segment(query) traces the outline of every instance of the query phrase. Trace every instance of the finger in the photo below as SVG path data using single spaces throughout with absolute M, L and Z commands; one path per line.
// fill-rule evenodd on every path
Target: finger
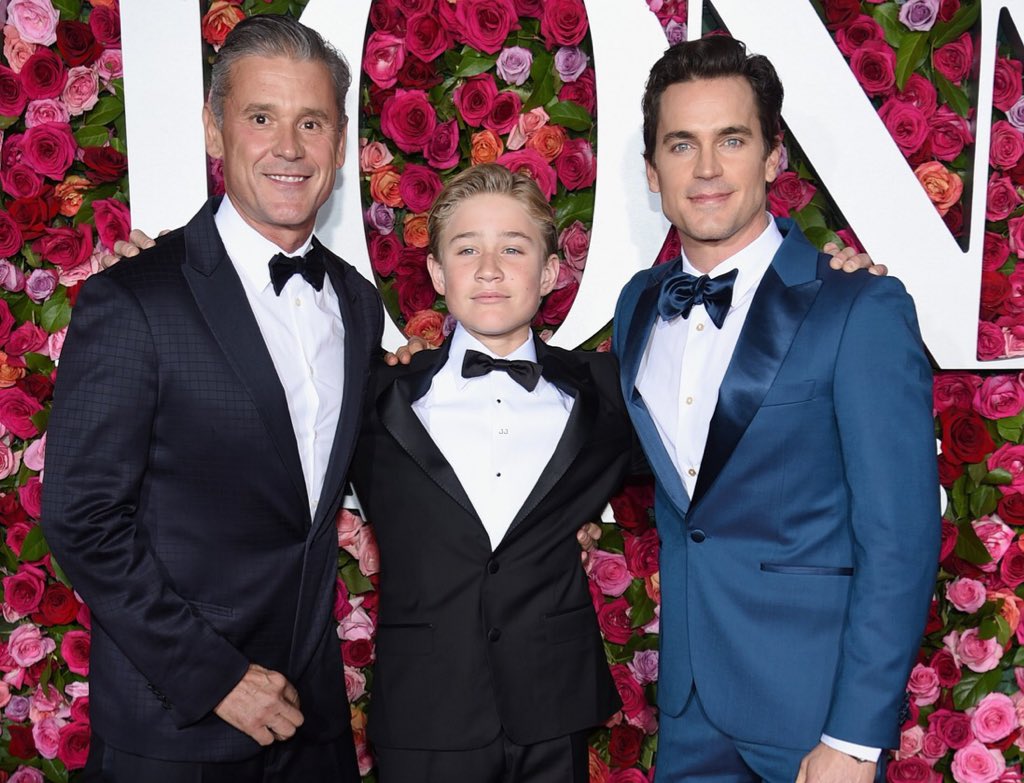
M 888 269 L 886 265 L 882 264 L 874 264 L 867 269 L 871 274 L 879 276 L 884 276 L 888 274 Z
M 398 357 L 392 352 L 387 352 L 384 356 L 384 362 L 389 366 L 395 366 L 399 361 Z
M 834 255 L 839 252 L 840 248 L 835 242 L 829 241 L 822 247 L 822 251 L 826 253 Z
M 129 241 L 140 248 L 145 249 L 155 245 L 155 241 L 140 229 L 133 229 L 129 235 Z
M 276 727 L 282 724 L 276 718 L 286 721 L 295 727 L 301 726 L 304 722 L 304 717 L 299 709 L 286 701 L 282 701 L 273 722 Z
M 248 733 L 258 744 L 265 747 L 271 745 L 276 740 L 268 726 L 262 726 Z
M 285 688 L 282 695 L 285 701 L 296 708 L 300 708 L 300 698 L 297 690 L 290 682 Z
M 595 542 L 585 529 L 580 529 L 576 535 L 578 541 L 585 553 L 595 546 Z
M 603 532 L 602 528 L 597 524 L 592 522 L 584 525 L 584 528 L 589 536 L 596 541 L 600 539 Z
M 284 720 L 275 720 L 266 727 L 271 733 L 275 740 L 286 740 L 295 735 L 296 727 Z
M 140 252 L 139 248 L 135 245 L 129 242 L 122 240 L 116 241 L 113 249 L 115 254 L 122 257 L 134 257 Z

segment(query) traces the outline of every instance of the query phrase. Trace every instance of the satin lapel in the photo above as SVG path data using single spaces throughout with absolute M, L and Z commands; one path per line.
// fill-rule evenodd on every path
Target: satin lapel
M 537 357 L 543 368 L 543 378 L 574 398 L 574 403 L 562 434 L 549 461 L 512 522 L 504 538 L 508 538 L 532 512 L 560 481 L 593 434 L 598 405 L 596 393 L 590 373 L 585 364 L 571 366 L 564 361 L 563 357 L 548 349 L 540 340 L 535 338 Z
M 439 487 L 475 518 L 477 513 L 451 466 L 447 461 L 413 410 L 412 403 L 424 395 L 429 388 L 432 378 L 447 360 L 451 341 L 446 341 L 441 349 L 424 353 L 428 354 L 415 370 L 399 377 L 382 393 L 376 402 L 376 410 L 383 425 L 395 440 Z
M 348 463 L 359 428 L 362 411 L 362 398 L 369 362 L 369 353 L 366 343 L 368 326 L 363 316 L 356 292 L 344 284 L 345 273 L 339 262 L 327 252 L 322 250 L 329 279 L 337 295 L 344 331 L 344 379 L 342 404 L 320 498 L 314 528 L 328 520 L 328 514 L 345 484 L 347 477 L 341 467 Z
M 651 331 L 658 316 L 657 305 L 663 275 L 652 275 L 647 286 L 639 295 L 628 325 L 624 354 L 619 357 L 623 396 L 627 403 L 633 423 L 650 465 L 663 489 L 682 515 L 686 515 L 691 502 L 674 464 L 666 449 L 656 425 L 636 385 L 640 363 L 649 341 Z M 666 265 L 665 273 L 675 265 Z
M 307 492 L 286 398 L 275 367 L 237 274 L 225 251 L 214 224 L 210 203 L 185 229 L 187 259 L 183 271 L 199 309 L 228 362 L 247 390 L 261 416 L 295 490 L 301 500 L 300 507 L 308 509 Z
M 757 411 L 772 384 L 797 332 L 820 289 L 821 281 L 815 278 L 817 252 L 805 241 L 794 249 L 789 241 L 783 244 L 758 287 L 719 392 L 717 405 L 712 418 L 693 499 L 694 504 L 699 503 L 726 464 Z M 802 281 L 788 286 L 779 275 L 784 265 L 787 270 L 803 267 Z

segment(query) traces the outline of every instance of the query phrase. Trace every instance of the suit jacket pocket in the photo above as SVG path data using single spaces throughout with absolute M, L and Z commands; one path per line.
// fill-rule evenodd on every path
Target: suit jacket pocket
M 807 401 L 814 398 L 816 383 L 813 379 L 800 382 L 775 384 L 768 392 L 762 403 L 762 407 L 791 404 Z
M 583 606 L 567 610 L 544 615 L 545 632 L 550 642 L 556 644 L 567 642 L 582 637 L 593 636 L 599 632 L 593 606 L 589 603 Z
M 186 599 L 195 612 L 202 616 L 212 616 L 228 618 L 233 618 L 236 612 L 233 608 L 197 600 Z
M 434 639 L 434 629 L 433 624 L 427 623 L 405 624 L 382 624 L 378 625 L 376 633 L 376 651 L 378 656 L 401 655 L 429 655 L 433 653 Z
M 854 572 L 854 567 L 809 566 L 768 563 L 761 563 L 760 567 L 761 571 L 771 573 L 798 575 L 823 576 L 852 576 Z

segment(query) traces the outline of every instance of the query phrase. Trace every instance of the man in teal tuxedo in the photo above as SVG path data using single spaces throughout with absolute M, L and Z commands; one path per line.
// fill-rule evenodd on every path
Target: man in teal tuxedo
M 673 46 L 652 69 L 643 102 L 648 181 L 682 240 L 682 258 L 637 274 L 624 290 L 617 306 L 613 347 L 621 362 L 623 394 L 657 480 L 656 515 L 661 541 L 661 717 L 656 781 L 783 781 L 803 783 L 858 783 L 881 775 L 880 750 L 897 745 L 900 707 L 933 590 L 940 525 L 929 369 L 911 300 L 898 280 L 835 271 L 794 225 L 766 214 L 766 187 L 779 173 L 782 85 L 766 58 L 747 55 L 742 44 L 721 36 Z

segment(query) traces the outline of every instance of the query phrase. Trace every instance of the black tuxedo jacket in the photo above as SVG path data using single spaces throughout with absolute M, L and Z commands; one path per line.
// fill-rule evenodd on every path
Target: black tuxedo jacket
M 572 353 L 536 341 L 544 377 L 576 399 L 567 426 L 543 474 L 495 551 L 458 478 L 411 408 L 448 358 L 448 342 L 441 350 L 419 353 L 408 367 L 374 367 L 352 477 L 369 522 L 373 522 L 381 552 L 380 600 L 369 733 L 374 742 L 387 748 L 466 749 L 487 745 L 502 729 L 515 743 L 530 744 L 584 729 L 604 722 L 620 704 L 609 672 L 575 534 L 583 522 L 595 520 L 630 468 L 633 433 L 618 387 L 617 363 L 610 354 Z
M 335 517 L 358 430 L 370 356 L 379 352 L 383 315 L 377 293 L 353 268 L 326 251 L 328 275 L 338 295 L 344 326 L 345 386 L 341 413 L 317 514 L 312 519 L 285 394 L 243 289 L 215 228 L 213 199 L 184 227 L 166 236 L 153 249 L 90 278 L 81 289 L 61 360 L 49 430 L 43 509 L 44 532 L 59 561 L 92 611 L 91 713 L 94 730 L 111 746 L 140 755 L 171 760 L 222 761 L 243 759 L 258 752 L 258 744 L 211 713 L 253 662 L 282 673 L 298 688 L 306 723 L 299 731 L 313 741 L 328 740 L 350 730 L 336 625 L 332 619 L 337 560 Z

